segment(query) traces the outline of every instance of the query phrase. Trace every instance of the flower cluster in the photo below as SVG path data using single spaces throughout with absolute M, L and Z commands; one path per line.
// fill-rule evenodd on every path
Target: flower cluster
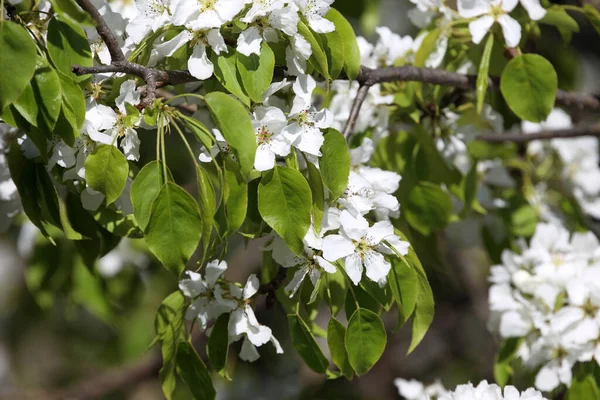
M 532 388 L 526 390 L 521 392 L 513 386 L 507 386 L 503 389 L 495 384 L 490 384 L 486 381 L 481 381 L 476 387 L 471 383 L 459 385 L 452 391 L 446 390 L 440 382 L 426 386 L 421 382 L 414 380 L 406 380 L 398 377 L 394 382 L 398 389 L 400 395 L 407 400 L 505 400 L 545 400 L 540 392 Z
M 256 347 L 260 347 L 268 342 L 272 343 L 279 355 L 284 352 L 269 327 L 259 324 L 250 303 L 251 299 L 259 291 L 259 282 L 255 274 L 249 277 L 244 287 L 239 286 L 232 282 L 228 281 L 222 277 L 228 267 L 226 261 L 213 260 L 207 264 L 204 273 L 204 280 L 201 274 L 190 271 L 186 272 L 188 279 L 184 279 L 179 282 L 179 288 L 186 297 L 190 299 L 191 303 L 186 312 L 186 319 L 197 321 L 199 327 L 202 331 L 206 330 L 210 321 L 215 321 L 221 314 L 230 313 L 228 329 L 229 344 L 243 339 L 241 350 L 239 354 L 240 358 L 246 361 L 253 362 L 260 357 Z
M 598 141 L 595 137 L 580 137 L 578 138 L 557 138 L 544 142 L 535 142 L 528 144 L 528 153 L 539 163 L 549 159 L 552 154 L 556 154 L 559 159 L 562 179 L 573 194 L 584 212 L 595 218 L 600 218 L 600 161 Z M 556 108 L 551 112 L 546 120 L 538 124 L 524 121 L 521 126 L 525 133 L 534 133 L 544 129 L 567 129 L 572 127 L 571 117 L 563 110 Z M 542 213 L 547 220 L 556 220 L 556 216 L 552 215 L 551 210 Z M 538 187 L 539 194 L 543 196 L 544 187 Z
M 529 244 L 521 243 L 521 251 L 517 253 L 506 249 L 502 255 L 503 264 L 492 267 L 490 280 L 493 284 L 490 288 L 491 329 L 505 339 L 522 338 L 516 354 L 528 368 L 538 370 L 534 385 L 540 390 L 550 391 L 562 384 L 569 386 L 572 378 L 572 368 L 576 362 L 599 361 L 600 317 L 599 279 L 600 275 L 600 243 L 592 232 L 570 234 L 564 227 L 556 224 L 539 224 Z

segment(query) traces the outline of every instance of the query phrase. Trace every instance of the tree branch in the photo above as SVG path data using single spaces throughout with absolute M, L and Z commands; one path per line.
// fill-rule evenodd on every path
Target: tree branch
M 361 107 L 367 96 L 371 85 L 364 84 L 360 86 L 356 96 L 353 102 L 349 117 L 343 130 L 342 135 L 347 139 L 350 137 L 355 125 L 359 115 Z
M 107 47 L 111 56 L 111 62 L 115 64 L 127 62 L 127 59 L 122 51 L 117 39 L 96 7 L 92 4 L 90 0 L 77 0 L 77 2 L 82 9 L 89 13 L 96 23 L 96 29 L 99 35 L 103 40 Z
M 525 143 L 537 140 L 546 140 L 560 138 L 572 138 L 588 136 L 600 137 L 600 124 L 588 125 L 587 124 L 565 129 L 546 130 L 534 133 L 525 133 L 521 132 L 515 133 L 510 132 L 497 134 L 481 134 L 476 137 L 477 140 L 493 143 L 503 143 L 507 142 L 520 143 Z

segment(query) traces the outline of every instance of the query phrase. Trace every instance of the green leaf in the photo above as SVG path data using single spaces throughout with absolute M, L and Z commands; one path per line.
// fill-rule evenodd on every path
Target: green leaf
M 202 219 L 202 244 L 203 252 L 206 253 L 210 241 L 216 208 L 216 204 L 215 191 L 211 182 L 210 177 L 206 170 L 198 165 L 197 167 L 198 191 L 198 201 L 201 219 Z
M 286 242 L 292 251 L 299 254 L 304 250 L 303 240 L 310 226 L 311 220 L 312 201 L 311 190 L 306 180 L 301 173 L 291 168 L 275 166 L 273 170 L 269 171 L 262 176 L 258 191 L 258 205 L 260 213 L 266 223 L 278 233 Z
M 312 54 L 310 60 L 314 60 L 313 66 L 324 78 L 328 80 L 330 79 L 329 72 L 329 68 L 327 58 L 322 44 L 319 37 L 314 34 L 313 32 L 304 22 L 300 21 L 298 24 L 298 33 L 304 37 L 310 45 L 312 50 Z
M 585 4 L 584 3 L 583 8 L 584 13 L 596 31 L 600 34 L 600 12 L 594 5 L 590 4 Z
M 307 161 L 308 180 L 312 195 L 313 206 L 312 207 L 313 224 L 317 232 L 320 232 L 325 207 L 324 188 L 322 179 L 319 171 L 313 163 Z
M 420 67 L 425 67 L 426 62 L 430 55 L 436 50 L 437 46 L 437 42 L 439 37 L 441 33 L 441 28 L 436 28 L 427 33 L 415 55 L 415 66 Z
M 466 217 L 474 205 L 478 206 L 477 196 L 476 198 L 478 187 L 478 181 L 479 179 L 477 166 L 478 164 L 476 160 L 467 174 L 464 178 L 462 184 L 463 200 L 464 206 L 460 213 L 460 217 Z
M 477 90 L 477 112 L 481 114 L 488 86 L 489 78 L 489 69 L 492 50 L 494 42 L 494 36 L 490 34 L 486 42 L 485 46 L 479 67 L 477 78 L 476 86 Z
M 43 58 L 39 57 L 36 60 L 36 69 L 35 74 L 29 85 L 26 86 L 21 95 L 13 105 L 28 122 L 41 130 L 47 137 L 51 137 L 61 109 L 62 101 L 62 96 L 60 83 L 58 74 L 49 65 Z
M 331 355 L 333 361 L 347 379 L 351 379 L 354 372 L 349 362 L 348 355 L 346 349 L 345 341 L 346 329 L 343 324 L 338 321 L 334 318 L 331 318 L 328 325 L 327 334 L 327 340 Z
M 185 300 L 183 295 L 180 291 L 176 291 L 164 299 L 158 309 L 155 319 L 156 340 L 160 341 L 163 366 L 159 372 L 163 393 L 168 400 L 172 400 L 172 394 L 176 385 L 175 366 L 178 349 L 178 343 L 185 342 L 186 338 L 185 313 L 184 314 Z
M 566 400 L 600 400 L 600 391 L 597 384 L 593 374 L 584 374 L 586 375 L 577 374 L 572 381 L 567 393 Z
M 258 103 L 262 103 L 262 96 L 267 90 L 273 79 L 275 61 L 275 57 L 273 52 L 267 43 L 263 41 L 261 48 L 260 56 L 253 54 L 246 56 L 237 52 L 237 66 L 245 91 L 253 102 Z
M 177 275 L 183 271 L 185 265 L 196 249 L 201 238 L 202 230 L 202 222 L 198 206 L 193 197 L 182 188 L 171 182 L 167 182 L 163 186 L 153 203 L 149 221 L 145 231 L 145 240 L 149 248 L 167 269 Z
M 412 268 L 405 262 L 399 258 L 393 257 L 391 260 L 391 273 L 388 277 L 388 284 L 398 307 L 399 313 L 397 328 L 398 329 L 407 321 L 415 310 L 419 287 L 418 275 L 416 270 Z
M 288 314 L 288 321 L 292 343 L 300 356 L 309 367 L 316 372 L 324 374 L 329 366 L 329 362 L 321 350 L 311 332 L 305 322 L 297 315 L 293 314 Z
M 254 161 L 256 150 L 256 139 L 253 127 L 248 112 L 239 101 L 221 92 L 212 92 L 205 96 L 206 102 L 215 123 L 238 159 L 241 166 L 242 176 L 247 177 L 253 169 Z
M 407 201 L 403 206 L 403 212 L 408 223 L 419 232 L 427 236 L 431 231 L 443 228 L 449 223 L 452 212 L 452 203 L 449 194 L 439 186 L 429 182 L 419 182 L 408 194 Z
M 32 161 L 24 157 L 20 147 L 16 141 L 13 141 L 9 152 L 7 155 L 7 160 L 12 180 L 15 184 L 19 193 L 23 210 L 33 224 L 40 229 L 41 233 L 52 242 L 46 229 L 46 224 L 42 216 L 42 212 L 38 203 L 37 184 L 36 186 L 37 177 L 35 165 Z
M 554 26 L 557 28 L 565 42 L 569 42 L 572 36 L 573 32 L 578 32 L 580 31 L 578 23 L 563 9 L 559 7 L 553 7 L 546 10 L 546 15 L 539 21 L 542 23 Z
M 501 91 L 510 109 L 521 119 L 534 122 L 540 122 L 545 120 L 554 106 L 558 83 L 557 75 L 551 63 L 542 56 L 535 54 L 523 54 L 512 59 L 502 73 L 500 85 Z
M 511 224 L 510 228 L 513 235 L 521 237 L 529 237 L 533 235 L 535 231 L 538 222 L 537 211 L 530 204 L 526 204 L 521 206 L 512 212 L 510 216 L 511 220 Z
M 322 156 L 319 162 L 320 170 L 324 185 L 328 188 L 331 194 L 330 199 L 333 200 L 341 196 L 347 188 L 351 162 L 348 147 L 342 134 L 334 129 L 328 129 L 324 136 L 324 143 L 321 149 Z
M 189 342 L 180 342 L 177 348 L 177 373 L 188 386 L 195 400 L 207 400 L 216 398 L 216 392 L 214 387 L 208 370 L 205 365 Z
M 354 312 L 348 323 L 345 339 L 345 344 L 348 355 L 349 363 L 358 375 L 364 375 L 372 368 L 382 355 L 384 351 L 387 339 L 385 329 L 383 323 L 377 314 L 369 310 L 360 308 Z
M 522 338 L 510 338 L 505 341 L 495 357 L 494 366 L 494 376 L 496 383 L 502 387 L 509 383 L 511 377 L 514 371 L 511 365 L 516 353 L 520 346 Z
M 322 34 L 321 37 L 325 46 L 325 50 L 330 70 L 331 79 L 337 79 L 342 71 L 344 66 L 344 42 L 339 32 L 334 31 L 324 34 Z
M 223 233 L 228 235 L 237 231 L 243 223 L 247 213 L 248 201 L 248 186 L 241 173 L 239 165 L 228 158 L 225 160 L 224 177 L 226 186 L 224 192 L 224 203 L 221 209 L 225 212 L 225 217 Z
M 125 157 L 116 147 L 109 145 L 97 144 L 94 150 L 88 157 L 85 162 L 86 180 L 90 187 L 106 196 L 106 204 L 110 205 L 120 196 L 125 187 L 129 170 L 129 166 Z
M 76 83 L 59 73 L 62 95 L 63 93 L 63 102 L 62 111 L 74 131 L 71 137 L 77 137 L 82 127 L 85 120 L 86 110 L 85 98 L 81 89 Z M 61 137 L 65 138 L 66 134 L 58 133 Z M 68 139 L 64 140 L 69 143 Z
M 53 11 L 61 17 L 69 19 L 71 23 L 85 25 L 93 27 L 95 24 L 93 20 L 89 14 L 81 9 L 73 0 L 50 0 L 52 7 Z
M 334 23 L 335 27 L 335 31 L 339 33 L 343 42 L 344 56 L 344 70 L 347 76 L 351 80 L 355 80 L 358 76 L 360 72 L 361 62 L 360 51 L 354 30 L 351 25 L 347 20 L 340 12 L 333 8 L 332 7 L 324 17 Z
M 213 369 L 223 376 L 227 378 L 226 366 L 229 346 L 228 333 L 228 327 L 230 315 L 228 312 L 219 316 L 219 317 L 213 326 L 207 345 L 207 350 L 208 358 Z
M 49 23 L 47 37 L 47 47 L 48 53 L 52 61 L 58 70 L 67 76 L 79 81 L 86 79 L 85 76 L 76 76 L 72 71 L 72 66 L 76 64 L 83 66 L 88 67 L 93 65 L 92 55 L 87 37 L 85 33 L 81 27 L 66 20 L 60 20 L 56 18 L 52 18 Z
M 10 21 L 0 21 L 0 110 L 2 110 L 13 101 L 17 100 L 34 75 L 36 65 L 33 61 L 36 57 L 36 46 L 29 34 L 22 26 Z
M 158 161 L 151 161 L 140 170 L 134 180 L 131 186 L 130 195 L 134 211 L 135 219 L 141 230 L 145 230 L 150 218 L 152 204 L 158 195 L 164 183 L 162 162 Z M 170 178 L 170 171 L 168 172 Z
M 248 96 L 244 91 L 238 79 L 237 71 L 237 57 L 236 53 L 233 49 L 229 49 L 229 53 L 217 55 L 215 52 L 211 58 L 212 63 L 215 67 L 214 72 L 216 78 L 226 89 L 240 99 L 246 106 L 250 106 L 250 100 Z

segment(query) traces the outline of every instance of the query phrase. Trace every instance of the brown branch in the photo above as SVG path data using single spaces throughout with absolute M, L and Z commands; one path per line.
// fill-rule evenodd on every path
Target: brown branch
M 476 137 L 477 140 L 493 143 L 503 143 L 507 142 L 520 143 L 525 143 L 537 140 L 546 140 L 558 138 L 572 138 L 590 136 L 600 137 L 600 124 L 596 124 L 594 125 L 582 125 L 571 128 L 564 129 L 546 130 L 533 133 L 525 133 L 521 132 L 515 133 L 510 132 L 506 133 L 492 134 L 481 134 Z
M 276 292 L 286 279 L 287 275 L 287 271 L 285 268 L 279 267 L 278 271 L 271 281 L 267 283 L 260 286 L 258 290 L 259 294 L 267 294 L 266 305 L 267 309 L 271 308 L 275 302 L 276 298 Z
M 107 47 L 111 56 L 111 62 L 115 64 L 126 63 L 127 59 L 121 49 L 117 39 L 96 7 L 92 4 L 90 0 L 77 0 L 77 2 L 82 9 L 89 13 L 96 23 L 96 29 L 99 35 L 103 40 Z
M 343 130 L 342 134 L 346 139 L 350 138 L 351 134 L 353 130 L 359 115 L 361 107 L 367 96 L 371 85 L 364 84 L 359 87 L 356 97 L 353 102 L 349 117 Z

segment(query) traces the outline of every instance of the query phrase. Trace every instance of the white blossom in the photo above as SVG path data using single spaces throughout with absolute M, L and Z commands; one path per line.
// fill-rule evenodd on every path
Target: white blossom
M 469 23 L 469 29 L 471 33 L 473 42 L 479 44 L 495 22 L 501 26 L 506 43 L 509 47 L 517 47 L 521 38 L 521 27 L 518 22 L 508 14 L 518 5 L 518 0 L 459 0 L 457 1 L 459 15 L 465 18 L 477 18 Z

